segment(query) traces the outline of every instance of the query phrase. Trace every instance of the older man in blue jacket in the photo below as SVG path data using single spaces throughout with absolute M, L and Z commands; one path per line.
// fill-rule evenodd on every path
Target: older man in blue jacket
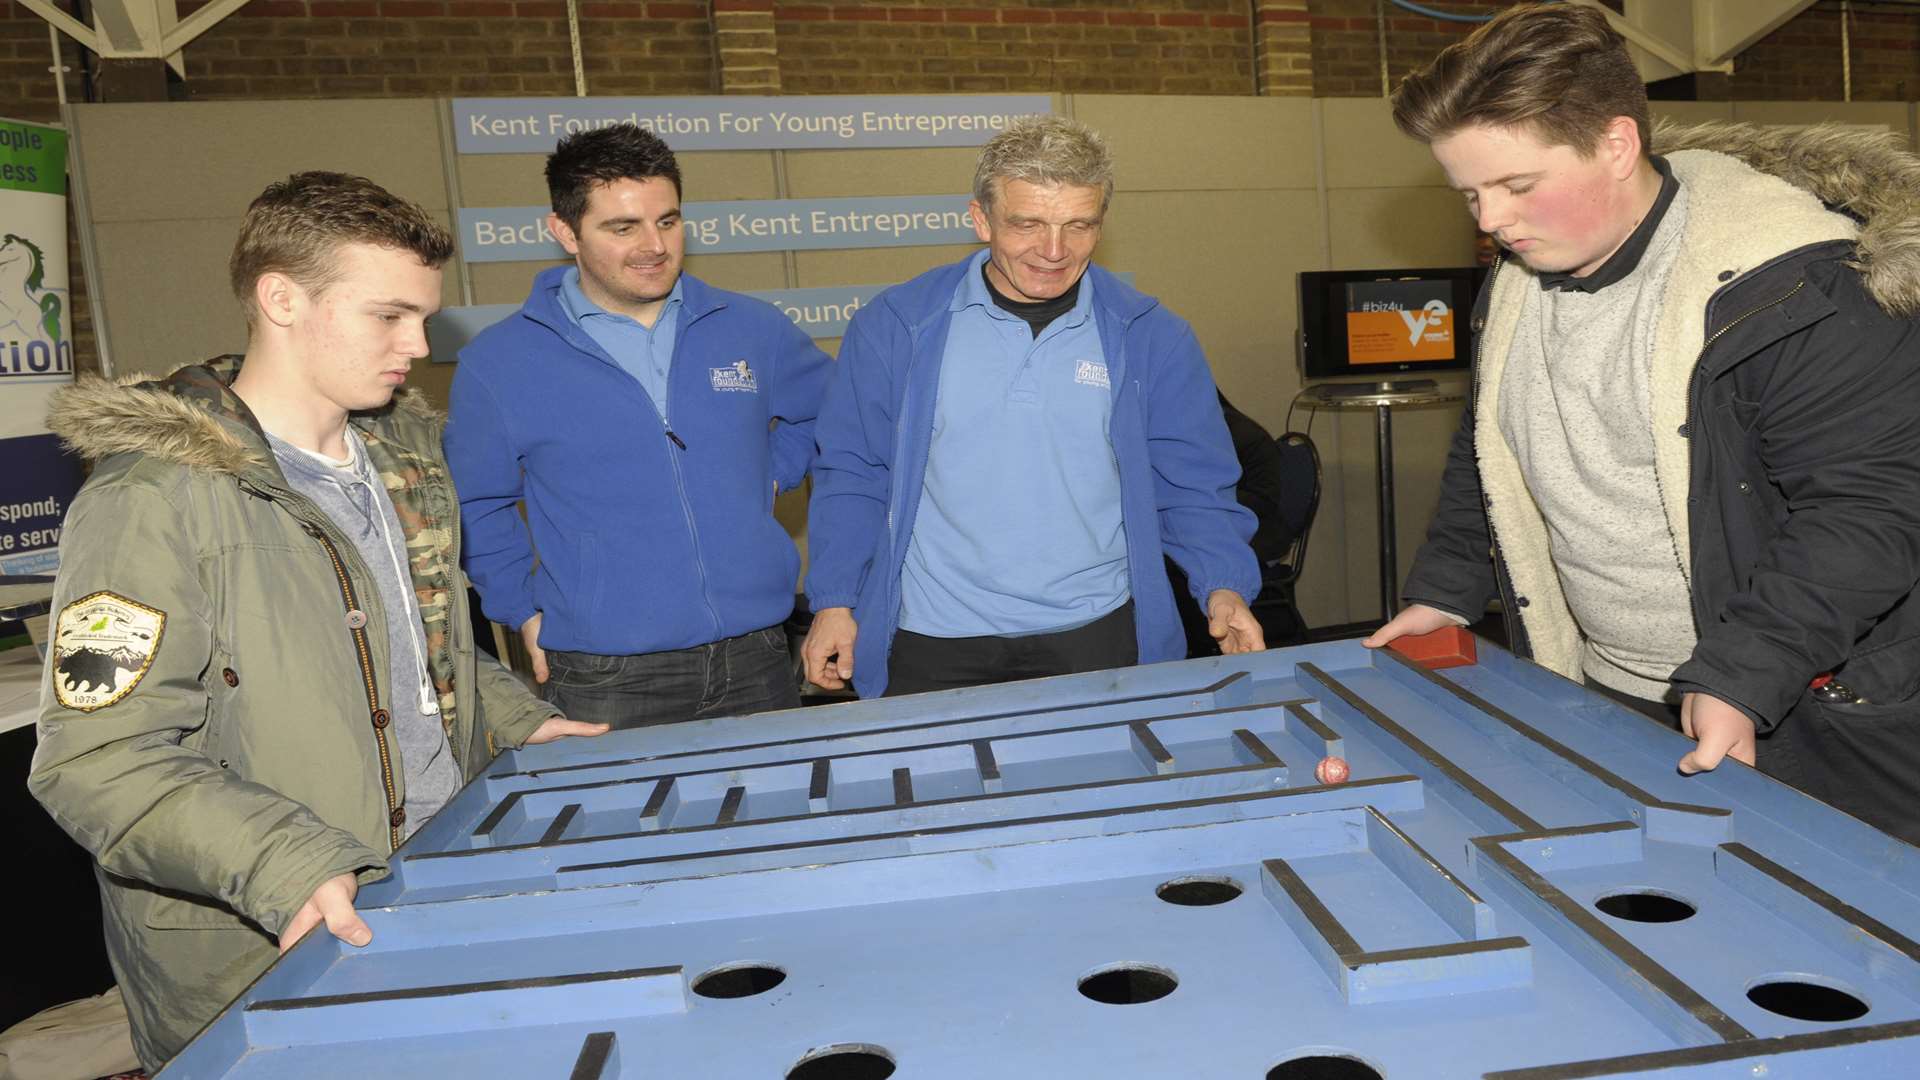
M 760 300 L 714 288 L 685 273 L 680 174 L 672 151 L 651 133 L 624 123 L 569 136 L 546 164 L 554 211 L 548 224 L 576 263 L 540 273 L 522 310 L 484 332 L 463 351 L 452 389 L 445 444 L 467 531 L 467 567 L 491 619 L 519 628 L 549 700 L 571 716 L 625 727 L 797 706 L 784 630 L 799 575 L 798 551 L 772 512 L 775 494 L 799 485 L 813 460 L 812 428 L 831 362 L 782 312 Z
M 1186 649 L 1162 555 L 1183 568 L 1224 652 L 1263 649 L 1261 630 L 1246 605 L 1261 580 L 1248 540 L 1256 523 L 1233 497 L 1238 467 L 1203 354 L 1187 323 L 1090 261 L 1113 189 L 1111 156 L 1095 132 L 1062 117 L 1029 117 L 987 143 L 976 171 L 972 217 L 987 250 L 886 291 L 852 320 L 816 431 L 820 449 L 810 515 L 809 600 L 816 616 L 803 651 L 810 680 L 831 688 L 851 680 L 862 697 L 952 688 L 1180 658 Z

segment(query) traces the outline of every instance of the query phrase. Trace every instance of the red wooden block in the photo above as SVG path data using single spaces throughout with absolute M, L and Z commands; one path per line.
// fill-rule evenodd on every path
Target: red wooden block
M 1448 627 L 1426 635 L 1398 637 L 1387 646 L 1425 667 L 1435 670 L 1477 664 L 1475 637 L 1464 628 Z

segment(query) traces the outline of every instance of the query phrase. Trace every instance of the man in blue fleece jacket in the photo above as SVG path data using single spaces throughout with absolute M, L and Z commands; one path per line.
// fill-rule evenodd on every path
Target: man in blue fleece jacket
M 1224 652 L 1256 651 L 1265 644 L 1245 601 L 1260 587 L 1259 568 L 1248 544 L 1255 519 L 1234 500 L 1238 466 L 1201 348 L 1187 323 L 1090 261 L 1113 189 L 1111 156 L 1095 132 L 1062 117 L 1028 117 L 987 143 L 976 171 L 971 216 L 987 250 L 887 291 L 856 315 L 848 329 L 817 432 L 820 448 L 810 515 L 809 600 L 816 616 L 803 651 L 810 680 L 831 688 L 851 680 L 861 696 L 918 692 L 1181 658 L 1186 648 L 1162 555 L 1183 568 Z
M 714 288 L 684 272 L 680 172 L 671 150 L 651 133 L 626 123 L 568 136 L 545 166 L 553 211 L 547 223 L 576 264 L 542 271 L 521 311 L 482 333 L 465 349 L 453 384 L 445 449 L 461 499 L 468 569 L 490 618 L 519 629 L 549 700 L 573 718 L 628 727 L 797 706 L 784 631 L 798 576 L 798 551 L 772 512 L 776 493 L 799 485 L 814 459 L 813 426 L 832 362 L 785 315 L 763 301 Z

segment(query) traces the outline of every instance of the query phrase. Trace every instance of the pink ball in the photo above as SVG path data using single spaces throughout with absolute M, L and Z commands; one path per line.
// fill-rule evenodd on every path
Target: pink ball
M 1322 784 L 1337 784 L 1346 781 L 1350 775 L 1350 768 L 1344 758 L 1329 756 L 1321 760 L 1316 767 L 1315 776 Z

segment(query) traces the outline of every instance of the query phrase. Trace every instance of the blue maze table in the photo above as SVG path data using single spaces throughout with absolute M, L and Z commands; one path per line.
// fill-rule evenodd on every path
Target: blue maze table
M 374 941 L 362 950 L 313 934 L 268 971 L 162 1074 L 172 1078 L 389 1076 L 774 1078 L 1195 1077 L 1267 1080 L 1920 1077 L 1920 859 L 1914 849 L 1739 765 L 1688 778 L 1674 770 L 1687 740 L 1570 683 L 1484 644 L 1477 664 L 1440 670 L 1344 642 L 1001 686 L 633 731 L 504 754 L 395 856 L 393 875 L 359 893 Z M 1346 783 L 1320 784 L 1314 766 L 1331 755 L 1351 763 Z

